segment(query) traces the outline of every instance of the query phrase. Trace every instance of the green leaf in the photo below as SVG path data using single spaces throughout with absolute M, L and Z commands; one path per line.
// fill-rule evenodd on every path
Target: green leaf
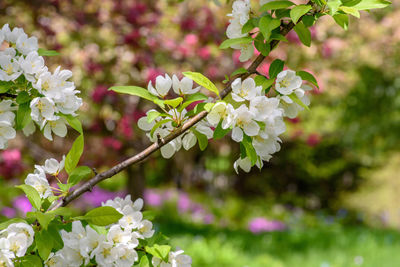
M 26 218 L 33 218 L 37 219 L 42 228 L 47 229 L 47 228 L 50 223 L 55 217 L 56 216 L 55 214 L 47 213 L 43 213 L 39 211 L 34 211 L 36 212 L 28 212 L 26 216 L 28 217 Z
M 18 267 L 42 267 L 42 260 L 36 255 L 27 255 L 15 261 L 15 266 Z
M 0 81 L 0 93 L 4 93 L 8 92 L 11 88 L 12 87 L 12 83 L 10 82 Z
M 288 96 L 296 103 L 302 107 L 307 110 L 310 110 L 308 106 L 303 103 L 297 96 L 298 95 L 292 94 Z
M 40 210 L 41 204 L 41 199 L 39 194 L 36 190 L 36 189 L 29 185 L 23 184 L 16 186 L 16 187 L 24 191 L 25 194 L 32 205 L 35 209 Z
M 203 134 L 194 129 L 191 129 L 194 134 L 196 135 L 199 145 L 200 150 L 203 151 L 204 151 L 208 144 L 208 140 L 207 136 L 206 136 Z
M 339 11 L 340 10 L 355 17 L 360 18 L 360 14 L 358 10 L 356 8 L 344 6 L 340 6 L 342 7 L 339 7 Z
M 167 245 L 161 245 L 155 244 L 155 245 L 151 247 L 147 246 L 145 248 L 146 252 L 152 255 L 161 259 L 166 262 L 168 262 L 169 253 L 171 249 L 171 246 Z
M 140 260 L 139 267 L 150 267 L 150 263 L 148 258 L 146 254 L 144 254 L 141 258 Z
M 296 24 L 300 18 L 304 15 L 313 8 L 309 5 L 298 5 L 294 7 L 293 7 L 290 12 L 290 16 L 293 22 L 294 23 Z
M 329 14 L 332 16 L 336 14 L 338 10 L 341 5 L 342 4 L 340 0 L 329 0 L 327 3 L 328 8 L 329 6 Z
M 77 138 L 74 142 L 71 149 L 68 153 L 65 160 L 65 169 L 68 174 L 71 174 L 77 165 L 83 152 L 84 146 L 84 138 L 82 134 L 77 137 Z
M 257 50 L 264 56 L 268 56 L 270 52 L 270 47 L 269 43 L 264 43 L 264 38 L 262 34 L 258 34 L 255 40 L 254 44 Z
M 213 103 L 206 103 L 204 106 L 204 110 L 207 110 L 205 111 L 210 112 L 212 108 L 213 108 L 215 104 Z
M 283 61 L 279 59 L 275 59 L 271 64 L 269 70 L 269 79 L 276 78 L 279 73 L 283 70 L 284 66 L 284 61 Z
M 245 149 L 247 157 L 249 157 L 249 158 L 251 161 L 252 166 L 254 166 L 257 161 L 258 156 L 252 144 L 252 140 L 251 137 L 250 137 L 245 134 L 244 135 L 243 139 L 241 143 L 242 143 Z
M 348 15 L 344 14 L 337 14 L 333 16 L 334 19 L 336 23 L 340 26 L 345 30 L 349 29 L 348 28 L 349 20 Z
M 274 33 L 272 33 L 270 39 L 271 40 L 277 40 L 281 41 L 288 42 L 287 38 L 284 36 L 280 34 Z
M 311 34 L 310 30 L 306 27 L 305 26 L 302 22 L 300 22 L 295 25 L 294 29 L 298 36 L 301 42 L 305 45 L 309 47 L 311 46 Z
M 266 90 L 268 89 L 274 84 L 275 80 L 274 78 L 268 79 L 265 76 L 259 75 L 255 77 L 255 81 L 257 86 L 262 86 L 262 87 L 266 94 L 270 90 Z
M 256 19 L 254 18 L 252 18 L 248 20 L 242 28 L 242 34 L 245 34 L 250 32 L 255 26 L 254 22 L 256 22 Z
M 180 112 L 188 106 L 193 103 L 199 101 L 207 100 L 208 98 L 207 96 L 201 93 L 196 93 L 191 95 L 186 99 L 186 100 L 181 106 L 178 110 Z
M 231 77 L 233 77 L 237 75 L 246 73 L 248 72 L 246 68 L 241 67 L 241 68 L 238 69 L 233 72 L 230 76 Z
M 150 132 L 150 136 L 153 137 L 155 131 L 162 125 L 172 120 L 170 119 L 163 119 L 165 120 L 158 121 L 153 127 Z
M 120 213 L 114 208 L 109 206 L 102 206 L 104 207 L 99 207 L 92 210 L 88 212 L 83 216 L 76 217 L 75 219 L 78 220 L 85 220 L 89 223 L 99 226 L 107 226 L 111 224 L 115 223 L 124 216 Z
M 265 4 L 260 8 L 260 12 L 262 13 L 269 10 L 284 9 L 296 4 L 289 1 L 272 1 L 270 2 Z
M 24 128 L 31 120 L 31 115 L 30 117 L 31 109 L 29 103 L 23 103 L 25 104 L 20 104 L 17 111 L 16 120 L 16 129 L 19 130 Z
M 390 5 L 391 3 L 391 2 L 384 0 L 363 0 L 354 5 L 345 3 L 344 5 L 347 6 L 351 6 L 356 9 L 358 10 L 362 10 L 377 9 L 384 8 Z
M 16 101 L 18 104 L 22 104 L 30 101 L 31 99 L 30 95 L 25 91 L 23 91 L 19 93 L 16 99 Z
M 206 77 L 202 74 L 197 72 L 184 72 L 183 75 L 191 79 L 201 86 L 207 89 L 212 92 L 213 92 L 218 96 L 219 96 L 219 92 L 216 86 Z
M 222 122 L 219 122 L 219 123 L 215 129 L 214 131 L 213 138 L 215 139 L 219 139 L 223 138 L 226 134 L 230 132 L 231 129 L 230 128 L 224 129 L 222 127 Z
M 73 116 L 69 114 L 64 114 L 60 113 L 61 116 L 66 119 L 66 120 L 71 127 L 75 130 L 81 134 L 83 134 L 83 130 L 82 125 L 79 119 L 78 118 Z
M 311 73 L 304 71 L 299 71 L 295 73 L 302 78 L 302 80 L 305 80 L 311 83 L 317 87 L 318 89 L 319 87 L 318 83 L 316 79 Z
M 182 97 L 178 97 L 174 99 L 164 100 L 164 104 L 171 106 L 173 108 L 175 108 L 182 103 L 183 99 Z
M 160 116 L 162 114 L 159 112 L 154 110 L 147 113 L 147 122 L 150 123 Z
M 163 108 L 164 108 L 164 105 L 162 100 L 161 100 L 156 96 L 152 94 L 146 89 L 141 87 L 135 86 L 114 86 L 108 89 L 118 93 L 127 94 L 137 96 L 153 102 Z
M 47 260 L 53 248 L 53 240 L 50 236 L 49 234 L 46 230 L 42 230 L 38 232 L 36 232 L 35 237 L 35 242 L 39 255 L 42 259 L 43 261 Z
M 79 183 L 82 180 L 86 179 L 92 175 L 93 173 L 92 169 L 86 166 L 80 166 L 76 168 L 70 173 L 70 174 L 68 178 L 68 184 L 75 185 Z
M 304 17 L 303 15 L 302 21 L 306 27 L 310 27 L 313 26 L 316 19 L 314 16 L 310 15 L 305 15 Z
M 273 19 L 273 18 L 269 16 L 265 16 L 260 19 L 259 26 L 260 31 L 263 35 L 265 39 L 266 40 L 268 41 L 271 35 L 272 31 L 274 29 L 279 27 L 281 23 L 279 19 Z
M 240 37 L 242 38 L 238 38 L 228 39 L 222 42 L 220 46 L 218 47 L 221 49 L 227 49 L 231 47 L 233 45 L 248 44 L 252 42 L 254 40 L 250 37 Z
M 57 250 L 58 250 L 64 247 L 64 244 L 60 234 L 60 229 L 53 223 L 51 223 L 48 227 L 47 231 L 48 235 L 53 241 L 53 248 Z
M 38 55 L 41 56 L 55 56 L 60 55 L 60 53 L 54 50 L 46 50 L 42 48 L 39 48 L 38 51 Z
M 72 213 L 71 209 L 66 207 L 60 207 L 54 210 L 52 210 L 46 213 L 47 214 L 55 215 L 56 216 L 71 217 Z
M 27 223 L 26 220 L 19 218 L 15 218 L 8 220 L 4 222 L 0 223 L 0 230 L 6 229 L 9 225 L 15 223 L 19 223 L 24 222 L 22 223 Z

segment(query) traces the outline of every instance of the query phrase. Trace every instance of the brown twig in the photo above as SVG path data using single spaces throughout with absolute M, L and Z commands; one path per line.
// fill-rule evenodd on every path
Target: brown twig
M 130 165 L 138 163 L 142 161 L 158 150 L 163 146 L 182 134 L 192 127 L 204 118 L 205 118 L 208 113 L 207 111 L 203 111 L 198 114 L 189 120 L 177 130 L 163 139 L 161 139 L 149 146 L 141 152 L 132 157 L 129 158 L 108 170 L 98 174 L 77 188 L 64 198 L 56 205 L 51 209 L 57 209 L 58 207 L 65 206 L 86 192 L 91 190 L 95 185 L 104 180 L 110 178 L 125 169 Z M 242 74 L 238 77 L 245 79 L 256 72 L 257 67 L 262 63 L 265 58 L 261 53 L 247 69 L 247 73 Z M 291 22 L 281 27 L 281 34 L 285 36 L 292 30 L 295 25 Z M 220 93 L 220 98 L 223 99 L 233 90 L 231 89 L 232 79 Z M 270 44 L 271 51 L 276 47 L 280 40 L 273 40 Z

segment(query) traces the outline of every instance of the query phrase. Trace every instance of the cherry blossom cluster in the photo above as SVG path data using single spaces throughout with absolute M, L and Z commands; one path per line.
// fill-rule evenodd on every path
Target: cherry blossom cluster
M 222 129 L 232 129 L 232 139 L 237 142 L 242 142 L 246 137 L 251 139 L 251 143 L 258 157 L 255 164 L 261 169 L 263 165 L 263 161 L 269 161 L 273 154 L 280 150 L 280 135 L 285 132 L 286 128 L 283 118 L 285 117 L 294 118 L 303 107 L 293 100 L 294 96 L 305 105 L 309 105 L 309 100 L 305 93 L 310 88 L 304 84 L 302 80 L 294 71 L 286 70 L 278 74 L 275 85 L 277 97 L 267 97 L 264 92 L 262 86 L 256 86 L 254 79 L 248 78 L 243 81 L 239 78 L 233 81 L 232 86 L 232 103 L 228 103 L 224 101 L 217 102 L 207 116 L 207 120 L 211 125 L 216 126 L 221 122 Z M 245 171 L 249 172 L 253 164 L 247 154 L 245 158 L 240 157 L 233 165 L 237 172 L 239 167 Z
M 247 37 L 250 35 L 247 33 L 242 33 L 243 26 L 247 23 L 251 16 L 249 16 L 251 7 L 250 0 L 238 0 L 234 2 L 232 7 L 233 9 L 231 14 L 228 14 L 229 17 L 231 17 L 229 26 L 227 27 L 226 34 L 229 39 L 233 39 Z M 241 49 L 241 54 L 239 58 L 240 62 L 244 62 L 248 60 L 253 56 L 254 52 L 254 48 L 252 43 L 245 44 L 235 44 L 230 47 L 234 49 Z
M 170 119 L 161 125 L 151 134 L 150 132 L 156 124 L 166 119 L 160 116 L 149 122 L 149 114 L 157 111 L 153 110 L 149 110 L 144 117 L 138 120 L 138 127 L 147 132 L 147 135 L 152 142 L 156 142 L 160 138 L 164 138 L 173 132 L 176 128 L 176 126 L 181 125 L 187 121 L 189 117 L 185 108 L 181 110 L 174 108 L 172 108 L 167 111 L 167 115 Z M 155 87 L 153 87 L 151 80 L 148 85 L 148 91 L 153 95 L 164 98 L 168 95 L 171 89 L 178 95 L 184 97 L 198 92 L 201 87 L 193 88 L 193 81 L 186 77 L 179 80 L 177 76 L 173 75 L 171 80 L 168 74 L 164 76 L 159 75 L 156 79 Z M 170 158 L 183 147 L 186 151 L 191 148 L 198 142 L 193 130 L 197 131 L 205 135 L 209 140 L 213 135 L 213 131 L 210 126 L 206 121 L 201 121 L 184 134 L 176 138 L 161 148 L 161 153 L 164 158 Z
M 28 248 L 32 245 L 34 238 L 34 232 L 33 228 L 29 225 L 21 222 L 22 223 L 15 223 L 11 224 L 4 230 L 0 232 L 0 266 L 14 266 L 13 259 L 24 256 Z
M 8 24 L 5 24 L 0 31 L 0 83 L 2 87 L 7 89 L 6 94 L 1 98 L 12 98 L 0 101 L 0 149 L 4 149 L 7 145 L 7 141 L 14 138 L 16 134 L 15 129 L 15 112 L 19 109 L 19 105 L 25 104 L 29 110 L 31 119 L 22 125 L 22 129 L 25 135 L 30 135 L 36 130 L 35 122 L 48 140 L 53 140 L 52 133 L 64 138 L 67 133 L 66 121 L 60 114 L 76 116 L 75 112 L 79 109 L 82 104 L 82 99 L 76 96 L 80 91 L 76 90 L 74 83 L 68 80 L 72 77 L 72 72 L 68 70 L 61 70 L 59 66 L 52 74 L 45 64 L 43 57 L 39 55 L 38 41 L 36 37 L 29 37 L 22 28 L 17 28 L 10 29 Z
M 46 266 L 86 266 L 91 262 L 95 261 L 98 266 L 106 266 L 131 267 L 138 259 L 138 254 L 135 249 L 139 246 L 139 240 L 151 238 L 154 232 L 152 223 L 148 220 L 143 219 L 143 215 L 140 211 L 143 206 L 143 199 L 138 199 L 133 203 L 129 194 L 123 199 L 118 197 L 113 200 L 109 200 L 101 206 L 109 206 L 114 208 L 124 216 L 118 222 L 107 227 L 107 233 L 99 233 L 87 224 L 85 228 L 79 220 L 72 223 L 72 232 L 61 230 L 61 236 L 64 243 L 64 247 L 55 253 L 51 253 L 48 260 L 45 263 Z M 184 255 L 182 250 L 174 252 L 170 252 L 168 262 L 164 262 L 160 259 L 156 258 L 152 260 L 154 266 L 166 266 L 187 267 L 191 266 L 191 257 Z
M 43 199 L 53 196 L 53 192 L 47 179 L 46 174 L 57 177 L 57 175 L 64 169 L 65 157 L 64 155 L 62 159 L 59 163 L 56 159 L 51 158 L 46 160 L 44 165 L 35 165 L 35 169 L 33 173 L 27 175 L 27 177 L 25 180 L 25 184 L 32 186 L 39 194 L 39 196 Z

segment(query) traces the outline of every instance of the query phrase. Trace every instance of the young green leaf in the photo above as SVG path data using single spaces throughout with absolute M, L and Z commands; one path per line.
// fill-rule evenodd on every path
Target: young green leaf
M 349 19 L 348 15 L 344 14 L 337 14 L 333 16 L 334 19 L 336 23 L 340 26 L 345 30 L 347 30 L 348 29 Z
M 92 210 L 88 212 L 83 216 L 76 217 L 75 219 L 78 220 L 85 220 L 90 223 L 99 226 L 107 226 L 116 222 L 120 219 L 123 215 L 116 210 L 115 208 L 108 206 L 102 206 L 104 207 L 99 207 Z
M 300 18 L 304 15 L 313 8 L 309 5 L 298 5 L 294 7 L 293 7 L 290 12 L 290 16 L 294 24 L 296 24 Z
M 19 130 L 24 128 L 31 120 L 31 115 L 30 117 L 31 109 L 29 103 L 28 101 L 28 103 L 20 104 L 17 111 L 16 122 L 16 129 Z
M 171 250 L 171 246 L 165 245 L 161 245 L 155 244 L 155 245 L 151 247 L 147 246 L 145 248 L 146 252 L 152 255 L 161 259 L 166 262 L 168 262 L 168 258 L 170 250 Z
M 75 130 L 81 134 L 83 134 L 83 130 L 82 125 L 79 119 L 78 118 L 73 116 L 69 114 L 64 114 L 60 113 L 60 116 L 64 117 L 70 126 Z
M 224 129 L 222 127 L 222 122 L 219 122 L 219 123 L 215 129 L 214 131 L 213 138 L 215 139 L 219 139 L 223 138 L 226 134 L 230 132 L 231 129 L 230 128 Z
M 311 33 L 309 29 L 301 22 L 300 22 L 295 25 L 294 29 L 298 36 L 301 42 L 305 45 L 309 47 L 311 46 Z
M 82 134 L 77 137 L 77 138 L 74 142 L 71 149 L 68 153 L 65 160 L 65 169 L 68 174 L 71 174 L 77 165 L 83 152 L 84 146 L 84 138 Z
M 257 161 L 258 157 L 256 152 L 252 144 L 252 140 L 250 136 L 244 135 L 243 139 L 241 143 L 242 143 L 245 149 L 247 157 L 249 157 L 249 158 L 251 161 L 252 167 Z
M 16 101 L 18 104 L 22 104 L 27 102 L 30 101 L 31 97 L 30 96 L 26 91 L 23 91 L 19 93 L 16 99 Z
M 316 79 L 311 73 L 304 71 L 299 71 L 295 73 L 303 79 L 301 80 L 305 80 L 311 83 L 317 87 L 318 89 L 319 87 L 318 83 Z
M 160 116 L 162 114 L 159 112 L 154 110 L 147 113 L 147 122 L 150 123 Z
M 175 108 L 182 103 L 183 99 L 182 97 L 178 97 L 174 99 L 164 100 L 164 104 L 171 106 L 173 108 Z
M 191 104 L 198 101 L 203 101 L 208 99 L 209 98 L 205 95 L 201 93 L 196 93 L 191 95 L 190 95 L 183 104 L 179 107 L 178 111 L 180 112 Z
M 202 74 L 197 72 L 184 72 L 183 75 L 191 79 L 201 86 L 207 89 L 212 92 L 213 92 L 218 96 L 219 96 L 219 92 L 216 86 L 206 77 Z
M 162 125 L 172 120 L 170 119 L 163 119 L 165 120 L 158 121 L 153 127 L 150 132 L 150 136 L 153 137 L 155 131 Z
M 144 254 L 140 259 L 139 267 L 150 267 L 150 262 L 146 254 Z
M 279 59 L 275 59 L 271 64 L 269 70 L 269 79 L 276 78 L 279 73 L 283 70 L 284 66 L 284 61 L 283 61 Z
M 53 248 L 53 239 L 51 238 L 49 238 L 49 233 L 45 230 L 41 230 L 35 234 L 35 242 L 39 255 L 44 261 L 47 260 Z
M 259 51 L 265 57 L 269 55 L 270 51 L 270 44 L 264 42 L 264 38 L 262 34 L 258 34 L 255 40 L 254 44 L 258 52 Z
M 358 1 L 356 2 L 352 1 L 348 1 L 343 4 L 346 6 L 351 6 L 356 9 L 358 10 L 362 10 L 377 9 L 384 8 L 390 5 L 391 3 L 391 2 L 384 0 L 361 0 L 363 1 Z
M 279 19 L 275 19 L 269 16 L 265 16 L 260 19 L 259 26 L 260 31 L 263 35 L 265 39 L 266 40 L 268 41 L 271 35 L 272 31 L 273 30 L 278 27 L 279 27 L 281 23 Z
M 33 218 L 37 220 L 43 229 L 47 229 L 47 228 L 50 223 L 54 218 L 56 216 L 55 214 L 47 213 L 43 213 L 39 211 L 34 211 L 36 212 L 28 212 L 26 216 L 28 217 L 26 218 Z
M 262 13 L 267 11 L 269 10 L 284 9 L 296 4 L 289 1 L 272 1 L 265 4 L 260 8 L 260 12 Z
M 192 129 L 192 131 L 196 136 L 198 140 L 200 150 L 203 151 L 204 151 L 208 144 L 208 140 L 207 136 L 206 136 L 203 134 L 194 129 Z
M 251 43 L 254 40 L 250 37 L 240 37 L 242 38 L 238 38 L 228 39 L 221 43 L 222 44 L 218 47 L 221 49 L 226 49 L 231 47 L 232 45 L 247 44 Z
M 294 102 L 302 107 L 307 110 L 310 110 L 308 106 L 303 103 L 297 96 L 296 94 L 292 94 L 288 96 L 294 101 Z
M 338 10 L 342 3 L 340 0 L 328 0 L 327 5 L 329 8 L 329 14 L 332 16 L 336 14 Z
M 60 53 L 54 50 L 48 50 L 41 48 L 39 48 L 38 51 L 38 55 L 41 56 L 55 56 L 60 55 Z
M 93 173 L 92 169 L 86 166 L 80 166 L 76 168 L 70 173 L 70 174 L 68 178 L 68 184 L 75 185 L 79 183 L 82 180 L 86 179 L 93 174 Z
M 358 10 L 357 9 L 353 7 L 342 6 L 338 8 L 340 9 L 339 10 L 343 11 L 344 13 L 352 15 L 357 18 L 360 18 L 360 14 Z
M 23 184 L 16 186 L 16 187 L 24 191 L 25 194 L 32 205 L 36 210 L 40 210 L 41 204 L 41 199 L 39 194 L 36 190 L 36 189 L 29 185 Z
M 43 266 L 42 261 L 37 255 L 26 255 L 23 257 L 18 259 L 18 260 L 15 265 L 17 267 L 41 267 Z
M 161 100 L 156 96 L 152 94 L 146 89 L 141 87 L 135 86 L 114 86 L 108 89 L 118 93 L 127 94 L 137 96 L 153 102 L 163 108 L 164 108 L 164 105 L 162 100 Z
M 238 69 L 233 72 L 230 76 L 231 77 L 233 77 L 237 75 L 246 73 L 248 72 L 246 68 L 241 67 L 241 68 Z
M 271 40 L 276 40 L 286 42 L 288 42 L 287 38 L 284 36 L 280 34 L 274 33 L 272 33 L 270 39 Z

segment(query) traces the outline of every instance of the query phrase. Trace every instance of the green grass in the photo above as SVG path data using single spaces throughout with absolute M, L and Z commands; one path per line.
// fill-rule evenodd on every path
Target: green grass
M 346 227 L 335 224 L 320 226 L 305 230 L 291 230 L 284 232 L 269 233 L 256 235 L 244 230 L 235 230 L 219 229 L 209 226 L 202 226 L 170 222 L 162 222 L 159 229 L 170 238 L 173 245 L 180 247 L 193 258 L 193 267 L 206 267 L 210 266 L 221 267 L 265 267 L 298 267 L 349 267 L 353 266 L 374 267 L 393 267 L 400 266 L 400 233 L 392 230 L 371 229 L 364 226 L 354 227 Z M 362 264 L 355 259 L 362 260 Z

